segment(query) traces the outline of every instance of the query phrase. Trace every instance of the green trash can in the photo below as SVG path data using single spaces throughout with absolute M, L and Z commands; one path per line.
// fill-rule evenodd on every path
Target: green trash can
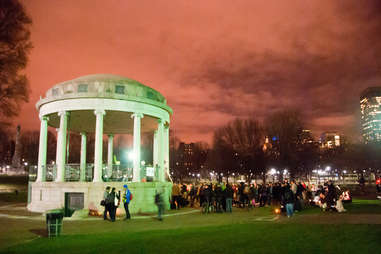
M 48 212 L 47 211 L 46 217 L 47 229 L 49 238 L 50 237 L 56 237 L 61 235 L 62 229 L 63 220 L 64 214 L 62 211 L 58 210 L 53 210 Z

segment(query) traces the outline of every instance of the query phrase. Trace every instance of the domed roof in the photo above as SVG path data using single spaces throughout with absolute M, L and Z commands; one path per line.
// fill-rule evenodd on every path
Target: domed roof
M 172 114 L 172 110 L 166 105 L 166 98 L 157 91 L 149 87 L 142 84 L 138 81 L 121 76 L 112 74 L 92 74 L 65 81 L 57 84 L 46 92 L 46 97 L 37 103 L 37 107 L 42 104 L 50 101 L 66 99 L 83 98 L 105 98 L 138 101 L 158 106 L 164 108 Z
M 75 81 L 90 81 L 88 82 L 95 81 L 121 81 L 128 82 L 136 84 L 140 84 L 140 85 L 144 86 L 144 85 L 135 80 L 124 77 L 119 75 L 109 74 L 90 74 L 92 75 L 87 75 L 76 78 L 72 80 L 66 81 L 59 84 L 62 84 Z

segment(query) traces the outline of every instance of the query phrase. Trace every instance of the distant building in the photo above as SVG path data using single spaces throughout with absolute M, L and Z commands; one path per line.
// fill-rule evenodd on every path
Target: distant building
M 310 144 L 314 143 L 314 140 L 312 134 L 310 130 L 304 129 L 299 135 L 299 143 L 302 144 Z
M 176 162 L 178 167 L 180 167 L 184 169 L 186 169 L 186 171 L 190 171 L 193 167 L 193 165 L 194 143 L 189 143 L 189 144 L 182 142 L 179 144 L 178 153 L 178 161 Z
M 340 147 L 342 143 L 342 139 L 341 135 L 335 132 L 323 132 L 320 138 L 320 142 L 321 148 L 325 148 L 330 149 L 338 147 Z
M 188 143 L 180 142 L 177 148 L 171 154 L 172 161 L 171 166 L 172 164 L 173 175 L 175 178 L 188 177 L 194 177 L 201 174 L 205 167 L 206 159 L 207 161 L 208 149 L 206 145 L 201 143 Z
M 360 98 L 361 115 L 362 133 L 363 138 L 365 143 L 376 142 L 381 142 L 381 87 L 369 87 L 362 92 Z

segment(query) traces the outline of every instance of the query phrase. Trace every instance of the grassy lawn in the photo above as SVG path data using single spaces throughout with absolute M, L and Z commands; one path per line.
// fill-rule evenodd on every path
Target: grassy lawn
M 354 200 L 353 204 L 347 205 L 348 212 L 344 214 L 322 212 L 317 208 L 309 208 L 297 214 L 290 220 L 283 216 L 278 217 L 274 215 L 271 208 L 262 208 L 249 211 L 235 208 L 233 214 L 212 214 L 204 215 L 199 212 L 168 217 L 162 222 L 152 219 L 135 219 L 127 222 L 120 220 L 114 223 L 101 220 L 84 220 L 76 221 L 64 220 L 63 236 L 55 239 L 44 238 L 45 228 L 45 221 L 0 219 L 0 223 L 5 226 L 0 235 L 0 243 L 4 243 L 0 249 L 0 253 L 122 253 L 246 253 L 309 253 L 379 253 L 381 246 L 381 208 L 380 201 L 374 200 Z M 189 209 L 183 209 L 179 212 L 192 211 Z M 277 218 L 272 221 L 265 221 L 269 218 Z
M 381 230 L 380 225 L 310 225 L 296 224 L 290 223 L 286 224 L 266 223 L 247 223 L 218 226 L 196 227 L 181 227 L 176 229 L 149 230 L 141 232 L 128 232 L 128 224 L 124 232 L 115 232 L 67 235 L 54 239 L 40 238 L 30 242 L 6 249 L 2 253 L 124 253 L 255 253 L 378 253 L 381 246 L 380 240 Z
M 20 178 L 15 180 L 5 179 L 7 187 L 14 186 L 21 189 L 17 195 L 13 192 L 0 194 L 0 253 L 144 253 L 287 253 L 380 253 L 381 247 L 381 201 L 375 200 L 353 199 L 352 204 L 344 204 L 347 213 L 322 212 L 319 208 L 308 208 L 289 219 L 282 215 L 274 215 L 273 208 L 267 207 L 249 210 L 234 208 L 233 214 L 202 214 L 189 208 L 169 212 L 162 223 L 152 218 L 135 215 L 131 221 L 118 220 L 114 223 L 98 218 L 93 218 L 81 220 L 64 220 L 62 236 L 52 239 L 46 238 L 46 224 L 42 216 L 25 211 L 26 193 L 21 187 L 25 185 L 25 179 Z M 6 214 L 13 215 L 30 216 L 35 219 L 16 219 L 6 218 Z

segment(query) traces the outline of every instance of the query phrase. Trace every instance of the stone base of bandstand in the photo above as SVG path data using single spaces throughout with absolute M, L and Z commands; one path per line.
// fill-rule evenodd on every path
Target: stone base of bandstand
M 154 203 L 154 198 L 156 191 L 160 191 L 164 192 L 163 196 L 165 203 L 166 209 L 170 209 L 170 205 L 169 201 L 171 196 L 172 184 L 171 182 L 132 182 L 128 183 L 118 182 L 100 182 L 96 183 L 90 182 L 34 182 L 30 184 L 29 192 L 30 200 L 27 209 L 33 212 L 39 212 L 43 213 L 49 210 L 63 208 L 65 205 L 65 193 L 83 193 L 83 209 L 96 210 L 100 212 L 104 212 L 104 207 L 99 204 L 103 198 L 104 193 L 106 186 L 114 187 L 123 194 L 123 185 L 127 184 L 133 196 L 133 200 L 130 202 L 129 209 L 131 214 L 157 212 L 157 207 Z M 125 213 L 122 201 L 117 214 L 123 214 Z

